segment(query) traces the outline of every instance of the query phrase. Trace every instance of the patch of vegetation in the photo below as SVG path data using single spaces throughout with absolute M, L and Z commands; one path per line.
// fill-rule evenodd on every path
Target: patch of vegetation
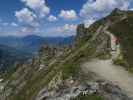
M 74 99 L 70 99 L 73 100 L 103 100 L 105 99 L 101 96 L 95 94 L 89 95 L 81 95 L 83 94 L 80 95 Z
M 92 56 L 90 55 L 93 55 L 95 51 L 94 49 L 90 48 L 89 49 L 89 45 L 88 47 L 80 51 L 72 58 L 66 62 L 65 63 L 63 66 L 62 71 L 63 71 L 63 75 L 64 79 L 65 79 L 71 76 L 73 77 L 77 77 L 78 76 L 80 71 L 81 71 L 80 66 L 81 62 L 86 61 L 84 60 L 90 59 L 88 58 Z
M 129 64 L 123 59 L 116 59 L 112 61 L 114 62 L 113 63 L 116 65 L 119 65 L 125 67 L 127 71 L 131 72 L 132 74 L 133 72 L 133 67 L 129 66 Z
M 77 74 L 78 76 L 78 74 L 80 70 L 80 69 L 79 65 L 74 62 L 70 62 L 72 63 L 69 63 L 65 65 L 64 64 L 63 73 L 63 79 L 66 79 L 70 77 L 70 76 L 75 77 Z
M 124 59 L 122 55 L 119 55 L 115 60 L 114 58 L 113 62 L 115 65 L 119 65 L 122 66 L 128 71 L 132 73 L 133 73 L 133 67 L 129 66 L 128 62 Z
M 110 59 L 111 58 L 111 54 L 108 52 L 104 52 L 99 54 L 95 57 L 99 57 L 98 58 L 103 60 Z
M 123 59 L 117 59 L 113 60 L 113 62 L 115 65 L 126 66 L 127 68 L 127 62 Z

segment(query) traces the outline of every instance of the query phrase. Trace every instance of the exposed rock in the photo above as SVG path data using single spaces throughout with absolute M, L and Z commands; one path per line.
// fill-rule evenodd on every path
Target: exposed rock
M 62 79 L 63 81 L 62 76 L 62 72 L 59 72 L 56 76 L 55 75 L 51 81 L 50 81 L 48 85 L 48 89 L 58 88 L 58 85 L 62 84 Z
M 60 88 L 60 90 L 56 90 L 48 91 L 45 87 L 41 92 L 40 90 L 40 94 L 37 96 L 36 100 L 43 100 L 45 97 L 45 100 L 71 100 L 72 98 L 76 98 L 77 96 L 81 94 L 85 95 L 90 94 L 97 94 L 102 95 L 105 99 L 106 100 L 132 100 L 128 98 L 122 91 L 118 86 L 113 85 L 110 83 L 103 81 L 99 82 L 101 81 L 98 82 L 90 82 L 86 84 L 80 84 L 77 86 L 73 86 L 65 88 Z

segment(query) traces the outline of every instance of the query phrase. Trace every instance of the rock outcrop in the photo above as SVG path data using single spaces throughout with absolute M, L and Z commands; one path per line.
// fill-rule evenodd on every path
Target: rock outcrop
M 79 96 L 77 95 L 84 95 L 82 96 L 89 95 L 93 95 L 95 94 L 103 96 L 105 99 L 106 100 L 130 100 L 123 92 L 122 94 L 122 90 L 117 86 L 113 85 L 112 84 L 105 81 L 99 81 L 95 82 L 90 82 L 82 84 L 75 84 L 75 82 L 73 82 L 73 84 L 70 82 L 68 85 L 67 83 L 64 87 L 64 84 L 58 86 L 58 88 L 53 90 L 49 90 L 46 88 L 42 89 L 38 95 L 36 99 L 37 100 L 43 100 L 45 97 L 45 100 L 70 100 L 75 98 Z M 78 83 L 80 83 L 79 81 Z M 69 85 L 70 83 L 71 85 Z

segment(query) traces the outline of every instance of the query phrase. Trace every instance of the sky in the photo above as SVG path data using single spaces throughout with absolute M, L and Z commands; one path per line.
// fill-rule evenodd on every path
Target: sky
M 30 35 L 51 36 L 68 36 L 75 35 L 76 33 L 76 28 L 78 24 L 83 23 L 84 23 L 86 27 L 87 27 L 97 20 L 108 15 L 113 9 L 118 8 L 122 10 L 133 10 L 133 0 L 0 0 L 0 36 L 8 36 L 12 35 L 13 36 L 23 36 Z

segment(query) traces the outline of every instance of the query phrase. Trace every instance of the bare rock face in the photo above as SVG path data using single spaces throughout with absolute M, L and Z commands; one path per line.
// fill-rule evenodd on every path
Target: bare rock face
M 78 97 L 80 95 L 90 95 L 95 94 L 103 96 L 105 99 L 106 100 L 132 100 L 126 96 L 118 86 L 112 85 L 112 84 L 105 81 L 100 81 L 102 82 L 98 81 L 100 82 L 90 82 L 82 84 L 68 86 L 64 86 L 60 85 L 58 89 L 49 91 L 49 90 L 45 88 L 41 91 L 40 92 L 36 99 L 37 100 L 45 100 L 43 99 L 48 100 L 71 100 Z M 62 87 L 67 87 L 65 88 L 60 88 Z
M 41 56 L 43 56 L 47 59 L 50 59 L 54 57 L 57 57 L 64 54 L 62 53 L 68 48 L 69 50 L 70 46 L 51 46 L 45 45 L 43 46 L 42 46 L 39 52 L 40 57 Z
M 77 35 L 76 36 L 77 40 L 80 39 L 84 38 L 86 34 L 85 29 L 85 28 L 84 24 L 80 24 L 79 26 L 78 24 L 77 31 Z
M 74 42 L 75 46 L 78 46 L 79 44 L 88 40 L 92 37 L 92 33 L 88 32 L 88 28 L 86 28 L 84 24 L 79 24 L 77 27 L 77 34 L 75 38 L 75 44 Z
M 118 86 L 114 85 L 111 83 L 104 82 L 100 82 L 99 85 L 99 91 L 100 89 L 99 93 L 105 97 L 105 100 L 130 100 L 132 99 L 128 98 L 128 96 L 126 96 Z
M 60 72 L 54 77 L 53 78 L 48 85 L 48 89 L 57 88 L 58 86 L 58 85 L 62 84 L 62 79 L 63 81 L 62 76 L 62 72 Z

